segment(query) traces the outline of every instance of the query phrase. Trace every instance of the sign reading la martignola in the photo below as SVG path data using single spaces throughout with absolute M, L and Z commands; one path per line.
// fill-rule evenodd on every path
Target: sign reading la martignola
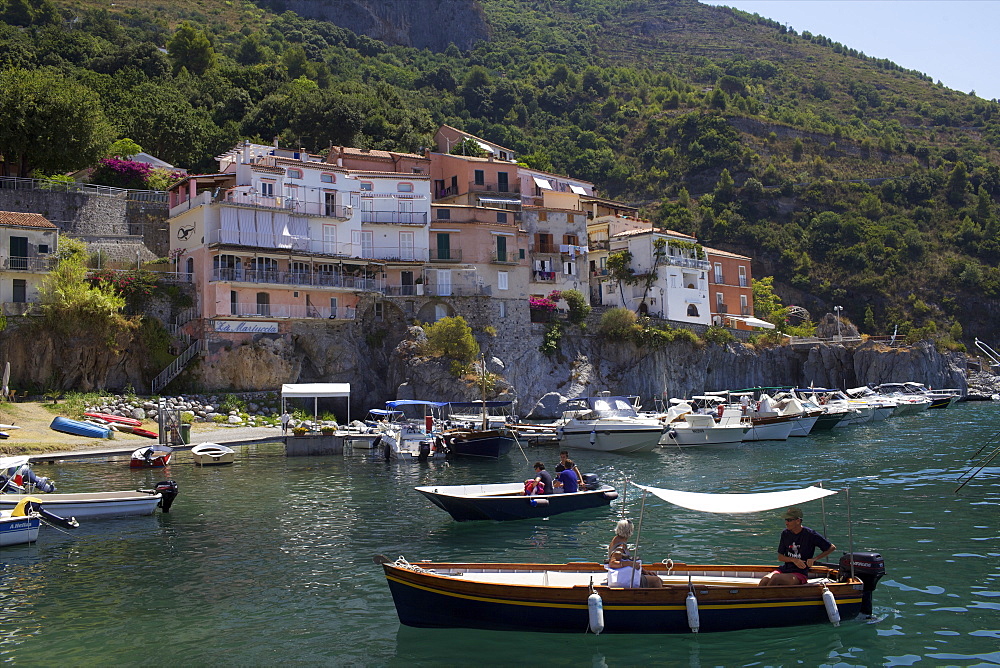
M 214 331 L 228 333 L 278 333 L 278 322 L 272 322 L 244 321 L 226 320 L 213 320 Z

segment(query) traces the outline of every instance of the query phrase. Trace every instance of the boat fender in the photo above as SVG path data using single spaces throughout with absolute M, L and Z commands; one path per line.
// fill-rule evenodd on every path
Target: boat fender
M 529 502 L 532 507 L 545 506 L 549 505 L 549 500 L 544 498 L 531 497 Z
M 34 511 L 32 504 L 41 504 L 42 500 L 36 497 L 27 496 L 23 498 L 17 503 L 12 511 L 11 515 L 17 517 L 27 516 Z
M 561 441 L 564 437 L 564 430 L 563 426 L 559 426 L 556 430 L 557 439 Z
M 692 590 L 687 594 L 686 601 L 687 619 L 689 627 L 693 633 L 698 633 L 700 628 L 700 617 L 698 607 L 698 602 L 693 590 Z
M 592 429 L 590 433 L 590 437 L 589 441 L 591 445 L 594 445 L 596 441 L 596 429 Z
M 672 440 L 676 440 L 677 436 L 678 435 L 676 430 L 672 429 L 670 429 L 667 433 L 668 438 Z
M 831 622 L 835 627 L 839 627 L 841 619 L 835 596 L 824 584 L 822 597 L 828 616 Z
M 604 492 L 604 497 L 611 500 L 617 499 L 619 495 L 618 495 L 617 491 L 606 491 L 608 492 Z
M 604 623 L 603 602 L 601 597 L 597 592 L 592 592 L 588 598 L 589 630 L 598 636 L 604 629 Z

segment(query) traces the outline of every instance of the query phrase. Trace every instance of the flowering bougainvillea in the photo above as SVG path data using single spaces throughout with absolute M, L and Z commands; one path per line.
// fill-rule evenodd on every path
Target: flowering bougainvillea
M 101 269 L 91 272 L 90 279 L 94 284 L 104 284 L 113 286 L 117 292 L 123 296 L 130 305 L 135 305 L 153 294 L 156 288 L 156 279 L 151 272 L 143 270 L 125 270 Z
M 556 304 L 552 299 L 541 297 L 529 297 L 529 308 L 532 310 L 550 312 L 554 312 L 556 309 Z
M 149 178 L 153 171 L 151 164 L 113 157 L 101 160 L 90 176 L 92 182 L 98 184 L 121 188 L 140 189 L 145 189 Z

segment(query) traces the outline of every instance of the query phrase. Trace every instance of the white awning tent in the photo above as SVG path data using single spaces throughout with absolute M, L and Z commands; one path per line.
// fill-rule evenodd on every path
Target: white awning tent
M 350 422 L 349 412 L 350 408 L 350 383 L 308 383 L 306 384 L 283 384 L 281 390 L 282 413 L 285 413 L 285 400 L 291 398 L 314 398 L 314 417 L 318 417 L 318 398 L 348 398 L 347 415 L 347 421 Z
M 659 488 L 633 483 L 632 484 L 674 505 L 701 512 L 731 514 L 737 514 L 767 511 L 787 506 L 794 506 L 835 494 L 836 491 L 813 486 L 807 488 L 765 493 L 731 493 L 717 494 L 697 493 Z
M 533 180 L 536 186 L 542 189 L 549 190 L 553 190 L 552 186 L 548 180 L 537 176 L 533 176 Z
M 775 325 L 769 322 L 753 317 L 728 316 L 730 320 L 741 321 L 752 327 L 755 327 L 769 329 L 775 329 Z
M 582 195 L 586 195 L 586 190 L 581 186 L 571 184 L 570 187 L 571 192 Z

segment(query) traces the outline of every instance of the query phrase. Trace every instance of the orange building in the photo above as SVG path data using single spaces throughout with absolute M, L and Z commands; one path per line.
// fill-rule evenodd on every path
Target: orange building
M 713 324 L 733 327 L 737 329 L 752 329 L 745 319 L 753 317 L 753 298 L 752 289 L 751 258 L 722 250 L 705 247 L 706 257 L 710 265 L 708 273 L 711 311 Z

